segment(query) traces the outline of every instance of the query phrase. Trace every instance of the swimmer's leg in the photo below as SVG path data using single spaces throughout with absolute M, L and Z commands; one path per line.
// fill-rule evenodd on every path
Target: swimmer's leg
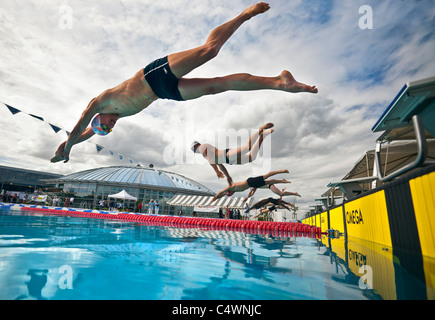
M 297 192 L 295 192 L 285 191 L 286 188 L 284 188 L 281 190 L 275 186 L 273 185 L 271 185 L 270 188 L 271 191 L 276 194 L 280 196 L 280 197 L 287 196 L 296 196 L 301 197 L 301 195 Z
M 264 138 L 273 132 L 275 131 L 272 129 L 267 129 L 269 130 L 264 130 L 260 135 L 258 140 L 255 143 L 251 150 L 246 154 L 243 156 L 247 159 L 245 160 L 251 162 L 255 160 L 259 151 Z
M 252 147 L 244 153 L 242 153 L 242 150 L 238 155 L 237 153 L 238 159 L 237 157 L 238 164 L 244 164 L 249 163 L 255 161 L 256 158 L 260 149 L 262 143 L 265 137 L 275 131 L 272 129 L 268 129 L 263 131 L 259 134 L 259 138 L 257 139 Z M 236 159 L 231 157 L 230 157 L 230 159 Z M 246 151 L 246 146 L 244 148 Z M 232 151 L 230 150 L 229 154 Z
M 268 123 L 260 127 L 258 131 L 253 134 L 249 139 L 247 144 L 237 149 L 237 153 L 241 153 L 242 154 L 247 153 L 252 150 L 253 146 L 258 141 L 256 140 L 260 137 L 261 142 L 260 143 L 260 147 L 265 134 L 266 135 L 267 135 L 273 132 L 273 130 L 267 130 L 274 126 L 273 123 Z
M 263 179 L 265 180 L 274 175 L 275 175 L 283 173 L 288 173 L 290 172 L 286 169 L 282 169 L 282 170 L 275 171 L 271 171 L 268 173 L 264 175 L 263 174 Z M 270 183 L 268 184 L 272 184 L 274 183 Z
M 263 134 L 267 135 L 273 132 L 273 130 L 266 130 L 273 127 L 273 123 L 268 123 L 264 125 L 249 138 L 247 143 L 243 146 L 236 149 L 230 149 L 227 154 L 228 159 L 237 159 L 237 163 L 242 163 L 238 161 L 240 158 L 248 156 L 248 155 L 253 148 L 260 148 L 264 137 Z
M 268 10 L 269 9 L 269 5 L 265 3 L 258 3 L 243 11 L 240 15 L 235 18 L 212 30 L 205 44 L 199 47 L 185 51 L 169 55 L 168 60 L 171 70 L 178 79 L 215 57 L 225 43 L 242 24 L 251 18 Z
M 266 186 L 271 185 L 285 183 L 290 183 L 292 182 L 285 179 L 271 179 L 269 180 L 265 180 L 265 184 Z
M 179 90 L 184 100 L 191 100 L 206 95 L 216 94 L 231 90 L 240 91 L 247 91 L 268 89 L 296 93 L 302 92 L 317 93 L 318 89 L 314 86 L 310 86 L 296 81 L 290 72 L 284 69 L 279 76 L 271 77 L 256 76 L 246 73 L 234 74 L 222 77 L 210 78 L 195 78 L 193 79 L 181 78 L 178 85 Z
M 282 191 L 280 195 L 281 197 L 286 196 L 296 196 L 301 197 L 301 196 L 298 192 Z

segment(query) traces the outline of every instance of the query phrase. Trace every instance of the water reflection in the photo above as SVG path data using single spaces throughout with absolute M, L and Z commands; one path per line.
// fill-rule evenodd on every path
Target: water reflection
M 329 256 L 331 260 L 331 264 L 335 266 L 337 273 L 341 272 L 344 276 L 333 276 L 334 280 L 364 288 L 363 294 L 370 299 L 401 300 L 431 300 L 435 299 L 435 293 L 432 280 L 435 275 L 435 260 L 410 252 L 405 252 L 386 247 L 375 243 L 354 238 L 343 237 L 339 239 L 330 239 L 323 236 L 319 243 L 326 248 L 324 254 Z
M 263 234 L 251 234 L 235 231 L 158 227 L 128 222 L 30 214 L 26 213 L 0 214 L 0 278 L 1 296 L 11 299 L 224 299 L 394 299 L 421 297 L 418 293 L 426 290 L 426 298 L 430 298 L 428 288 L 415 281 L 415 277 L 399 265 L 391 252 L 375 245 L 342 239 L 315 239 Z M 58 286 L 60 276 L 58 270 L 63 264 L 71 267 L 74 285 L 72 290 L 63 290 Z M 367 264 L 372 270 L 370 288 L 362 289 L 360 268 Z
M 38 300 L 45 300 L 47 299 L 42 296 L 42 290 L 45 286 L 47 282 L 47 276 L 48 270 L 46 269 L 41 270 L 37 269 L 29 269 L 28 273 L 26 274 L 30 276 L 30 280 L 25 283 L 27 286 L 28 291 L 28 295 L 22 295 L 18 296 L 15 300 L 19 300 L 26 299 L 30 297 L 34 298 Z

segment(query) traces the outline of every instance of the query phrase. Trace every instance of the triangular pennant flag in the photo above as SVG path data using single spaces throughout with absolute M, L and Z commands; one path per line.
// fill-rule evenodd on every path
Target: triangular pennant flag
M 5 104 L 6 106 L 13 115 L 17 114 L 17 113 L 21 112 L 21 111 L 13 107 L 6 104 Z
M 56 126 L 49 123 L 49 124 L 51 127 L 55 132 L 56 133 L 58 133 L 61 129 L 61 128 Z
M 45 120 L 41 117 L 31 114 L 28 114 L 31 116 L 42 121 L 43 121 Z
M 28 115 L 41 121 L 46 122 L 48 123 L 55 133 L 57 133 L 63 129 L 59 127 L 45 121 L 42 117 L 32 114 L 25 113 Z M 10 112 L 14 115 L 23 111 L 20 110 L 13 107 L 2 102 L 0 102 L 6 106 Z M 97 153 L 101 152 L 104 148 L 103 146 L 96 144 Z M 134 163 L 134 160 L 130 158 L 127 158 L 129 163 L 132 164 Z M 124 155 L 118 154 L 120 160 L 124 160 Z M 68 131 L 65 131 L 68 137 L 72 133 Z M 110 150 L 109 149 L 109 153 L 113 156 L 114 156 L 114 152 Z M 152 165 L 149 166 L 152 167 Z

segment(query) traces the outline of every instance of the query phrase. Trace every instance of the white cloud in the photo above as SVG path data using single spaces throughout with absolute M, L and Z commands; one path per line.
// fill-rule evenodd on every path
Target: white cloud
M 66 174 L 90 168 L 129 163 L 117 159 L 118 153 L 145 164 L 153 163 L 158 167 L 183 174 L 218 191 L 225 186 L 225 180 L 218 180 L 209 165 L 194 158 L 189 149 L 192 138 L 207 142 L 214 139 L 224 130 L 255 129 L 267 122 L 275 122 L 275 131 L 271 137 L 272 149 L 272 169 L 289 168 L 292 184 L 286 189 L 297 191 L 304 197 L 297 202 L 306 210 L 325 189 L 328 182 L 342 178 L 365 151 L 374 147 L 375 135 L 370 132 L 371 127 L 405 82 L 431 76 L 435 73 L 433 25 L 435 10 L 431 1 L 286 1 L 272 0 L 270 11 L 247 22 L 232 37 L 214 60 L 192 72 L 188 77 L 210 77 L 240 72 L 269 76 L 275 75 L 288 68 L 298 80 L 319 86 L 319 95 L 302 94 L 294 95 L 275 91 L 231 92 L 180 103 L 171 101 L 157 101 L 138 115 L 120 120 L 112 134 L 104 138 L 96 137 L 73 148 L 69 164 L 50 164 L 49 160 L 58 146 L 66 137 L 65 132 L 54 133 L 49 126 L 24 114 L 13 115 L 0 105 L 0 164 Z M 155 58 L 202 44 L 212 29 L 235 16 L 253 2 L 224 0 L 164 1 L 106 1 L 88 2 L 80 0 L 59 2 L 22 0 L 5 2 L 0 9 L 2 58 L 0 62 L 0 82 L 3 89 L 0 100 L 26 112 L 41 116 L 48 121 L 70 131 L 88 102 L 101 92 L 122 82 Z M 170 165 L 163 159 L 171 140 L 185 148 L 183 155 L 191 163 Z M 227 167 L 235 180 L 243 180 L 262 169 L 260 156 L 256 164 Z M 374 30 L 362 30 L 358 28 L 359 6 L 369 4 L 374 10 Z M 65 3 L 72 7 L 73 29 L 59 29 L 59 7 Z M 95 150 L 95 142 L 106 147 L 98 155 Z M 109 150 L 115 151 L 115 158 L 107 154 Z M 268 192 L 264 191 L 256 194 L 257 199 Z

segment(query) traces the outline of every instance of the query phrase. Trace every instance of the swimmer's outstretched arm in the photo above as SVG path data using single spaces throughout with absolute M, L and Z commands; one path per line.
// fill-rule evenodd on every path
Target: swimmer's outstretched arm
M 231 186 L 229 186 L 227 187 L 218 193 L 214 196 L 211 202 L 213 202 L 218 199 L 222 197 L 226 194 L 226 192 L 230 190 Z
M 214 164 L 210 164 L 213 169 L 218 177 L 219 178 L 224 178 L 224 174 L 220 171 L 218 165 Z
M 58 148 L 54 156 L 51 160 L 52 163 L 58 162 L 63 160 L 65 163 L 69 161 L 69 156 L 72 146 L 88 139 L 95 134 L 91 128 L 86 128 L 94 116 L 97 112 L 97 106 L 96 99 L 93 99 L 85 110 L 82 114 L 79 120 L 66 141 L 61 144 Z
M 251 197 L 254 195 L 257 189 L 258 188 L 251 188 L 250 192 L 248 193 L 247 197 L 246 197 L 242 200 L 245 202 Z
M 222 197 L 228 192 L 232 194 L 236 192 L 240 192 L 245 190 L 249 188 L 247 181 L 245 180 L 246 181 L 233 183 L 233 184 L 228 186 L 224 189 L 214 196 L 211 202 L 213 202 L 218 199 Z
M 207 160 L 215 172 L 218 177 L 218 178 L 222 178 L 226 177 L 229 185 L 231 185 L 233 182 L 231 177 L 226 169 L 223 165 L 218 163 L 217 155 L 219 151 L 217 148 L 208 144 L 202 144 L 199 148 L 203 149 L 200 152 L 203 157 Z
M 221 173 L 223 173 L 227 179 L 228 184 L 231 185 L 233 184 L 233 181 L 231 177 L 226 169 L 224 165 L 220 164 L 218 166 L 221 171 Z
M 68 140 L 60 144 L 56 152 L 55 151 L 55 155 L 51 160 L 52 163 L 58 162 L 64 160 L 64 164 L 65 163 L 69 161 L 69 155 L 70 151 L 66 154 L 65 148 L 68 141 Z M 93 136 L 95 134 L 93 130 L 91 128 L 87 128 L 82 134 L 79 138 L 75 144 L 77 144 L 86 140 Z

